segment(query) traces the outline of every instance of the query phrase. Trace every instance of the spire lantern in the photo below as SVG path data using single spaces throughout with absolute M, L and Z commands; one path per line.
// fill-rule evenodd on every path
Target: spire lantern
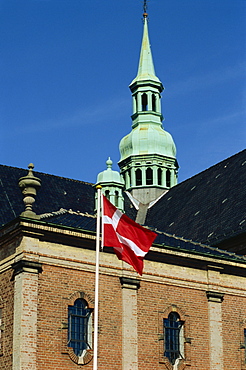
M 113 204 L 122 211 L 124 210 L 124 201 L 122 192 L 124 187 L 124 182 L 119 172 L 117 171 L 112 170 L 112 165 L 113 163 L 109 156 L 106 162 L 107 168 L 107 169 L 103 171 L 98 174 L 97 179 L 96 185 L 100 185 L 102 188 L 102 192 L 110 201 Z M 95 195 L 95 200 L 96 200 L 95 204 L 97 205 L 97 192 Z

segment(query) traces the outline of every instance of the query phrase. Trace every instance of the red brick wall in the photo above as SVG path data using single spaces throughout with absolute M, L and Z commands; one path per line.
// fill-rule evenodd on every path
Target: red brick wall
M 246 298 L 228 295 L 225 294 L 222 304 L 223 333 L 224 361 L 224 368 L 232 370 L 239 370 L 246 369 L 245 358 L 245 349 L 240 349 L 240 344 L 243 344 L 243 332 L 246 327 Z
M 209 352 L 208 313 L 206 293 L 201 291 L 167 285 L 153 284 L 142 282 L 138 295 L 139 315 L 138 313 L 139 336 L 139 367 L 141 370 L 158 369 L 165 369 L 169 368 L 165 364 L 165 359 L 163 355 L 163 349 L 164 343 L 160 336 L 163 334 L 162 324 L 164 319 L 172 309 L 172 304 L 179 314 L 181 319 L 185 321 L 184 336 L 191 338 L 191 344 L 185 344 L 185 355 L 188 360 L 186 365 L 190 365 L 190 358 L 192 366 L 187 367 L 191 370 L 209 370 Z
M 177 310 L 181 319 L 185 321 L 185 329 L 184 336 L 191 339 L 191 343 L 185 343 L 186 368 L 193 370 L 209 370 L 209 356 L 208 303 L 205 291 L 154 283 L 142 282 L 137 294 L 138 306 L 138 342 L 139 370 L 164 370 L 169 368 L 163 355 L 162 322 L 171 310 Z M 67 341 L 67 308 L 80 292 L 85 293 L 85 298 L 93 308 L 94 292 L 94 273 L 87 272 L 55 266 L 43 265 L 43 271 L 39 276 L 38 313 L 38 341 L 37 346 L 38 370 L 71 370 L 81 368 L 70 359 L 66 345 Z M 122 310 L 122 291 L 119 278 L 100 274 L 99 342 L 99 353 L 98 370 L 121 370 L 122 352 L 121 334 Z M 239 349 L 243 339 L 243 330 L 246 324 L 246 299 L 225 294 L 222 306 L 224 361 L 224 370 L 239 370 L 246 369 L 244 362 L 245 349 Z M 0 369 L 12 370 L 13 309 L 14 284 L 11 280 L 12 270 L 2 273 L 0 280 L 0 294 L 3 305 L 4 342 L 3 355 L 0 355 Z M 83 368 L 92 370 L 92 362 Z
M 0 275 L 0 306 L 2 309 L 2 321 L 4 328 L 2 335 L 2 347 L 0 351 L 0 369 L 8 370 L 12 370 L 12 358 L 13 336 L 13 317 L 14 295 L 14 283 L 11 279 L 12 275 L 12 270 L 7 270 Z
M 77 369 L 80 367 L 72 361 L 66 351 L 67 329 L 62 328 L 63 323 L 67 321 L 67 307 L 71 302 L 70 297 L 75 293 L 79 291 L 83 292 L 94 299 L 94 273 L 84 272 L 65 268 L 55 267 L 44 265 L 42 274 L 40 275 L 39 298 L 38 329 L 38 370 L 45 370 L 49 369 L 56 370 L 70 370 Z M 100 348 L 99 352 L 98 369 L 104 370 L 108 369 L 117 370 L 121 368 L 121 302 L 121 286 L 118 278 L 105 276 L 100 274 L 100 291 L 99 340 Z M 92 362 L 86 366 L 86 369 L 92 369 Z

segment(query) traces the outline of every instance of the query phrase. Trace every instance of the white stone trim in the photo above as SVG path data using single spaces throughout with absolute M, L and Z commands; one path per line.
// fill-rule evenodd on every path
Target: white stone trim
M 38 273 L 28 272 L 22 272 L 15 276 L 14 297 L 14 312 L 13 335 L 13 370 L 24 370 L 28 369 L 33 370 L 37 370 L 37 322 L 38 300 Z

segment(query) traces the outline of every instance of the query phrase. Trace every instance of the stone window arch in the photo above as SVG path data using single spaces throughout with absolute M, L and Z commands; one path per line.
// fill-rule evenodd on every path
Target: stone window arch
M 64 298 L 64 309 L 62 315 L 62 345 L 61 349 L 62 353 L 67 354 L 73 362 L 79 365 L 86 365 L 92 360 L 93 356 L 92 342 L 93 330 L 93 319 L 94 301 L 87 293 L 80 291 L 75 291 L 70 297 Z
M 92 310 L 88 306 L 88 304 L 86 300 L 82 298 L 77 298 L 73 305 L 68 305 L 68 347 L 72 348 L 75 355 L 79 357 L 83 357 L 84 353 L 88 351 L 85 350 L 91 349 L 92 345 L 91 336 L 91 314 Z
M 164 356 L 168 358 L 171 364 L 174 365 L 178 363 L 180 359 L 184 359 L 184 331 L 183 329 L 184 321 L 181 320 L 179 314 L 174 311 L 169 313 L 168 317 L 163 319 L 164 341 Z
M 172 304 L 163 311 L 159 311 L 158 316 L 159 338 L 159 362 L 165 365 L 165 370 L 184 370 L 186 367 L 191 365 L 191 347 L 192 339 L 190 336 L 190 328 L 191 324 L 189 315 L 188 315 L 179 307 L 175 304 Z

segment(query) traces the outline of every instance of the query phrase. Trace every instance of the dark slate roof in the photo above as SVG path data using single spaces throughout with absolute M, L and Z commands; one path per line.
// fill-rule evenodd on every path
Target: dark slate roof
M 37 193 L 36 201 L 34 204 L 33 209 L 38 215 L 51 212 L 58 211 L 62 208 L 67 210 L 78 211 L 87 214 L 94 215 L 94 201 L 95 189 L 93 184 L 85 182 L 38 172 L 34 170 L 34 175 L 41 179 L 42 183 L 41 187 Z M 18 186 L 18 182 L 19 178 L 27 175 L 28 170 L 8 166 L 0 165 L 0 227 L 20 215 L 24 210 L 23 196 Z M 126 194 L 125 197 L 125 209 L 128 215 L 134 220 L 136 216 L 136 211 Z
M 216 245 L 219 241 L 246 231 L 245 201 L 246 197 L 245 188 L 246 150 L 245 150 L 212 167 L 174 187 L 157 202 L 148 212 L 146 223 L 150 228 L 158 230 L 158 234 L 155 243 L 166 248 L 172 248 L 176 250 L 237 261 L 245 262 L 245 258 L 236 254 L 214 248 L 210 245 Z M 94 215 L 94 200 L 95 188 L 92 184 L 81 181 L 41 173 L 34 171 L 34 175 L 41 179 L 42 184 L 34 204 L 34 211 L 41 216 L 41 222 L 45 222 L 71 228 L 95 232 L 96 222 Z M 19 178 L 27 175 L 29 170 L 0 165 L 0 227 L 18 216 L 24 209 L 21 192 L 18 186 Z M 125 211 L 133 220 L 136 216 L 136 211 L 129 198 L 125 196 Z
M 36 201 L 33 207 L 34 211 L 39 214 L 55 211 L 57 211 L 61 208 L 70 209 L 86 213 L 93 214 L 94 212 L 94 189 L 92 185 L 88 183 L 38 172 L 34 171 L 34 175 L 40 178 L 42 182 L 41 187 L 37 194 Z M 20 213 L 24 211 L 24 206 L 22 194 L 18 186 L 18 182 L 19 178 L 27 175 L 28 170 L 12 167 L 0 165 L 0 225 L 3 225 L 20 215 Z
M 148 212 L 146 220 L 146 225 L 162 230 L 170 234 L 174 234 L 180 237 L 211 245 L 217 245 L 223 240 L 246 232 L 246 149 L 185 181 L 170 189 Z
M 191 254 L 204 256 L 214 258 L 218 258 L 224 260 L 228 260 L 242 263 L 246 263 L 246 257 L 212 247 L 181 238 L 162 232 L 157 231 L 157 236 L 154 242 L 154 244 L 166 249 L 170 249 L 181 252 L 187 252 Z M 41 215 L 41 222 L 45 221 L 47 223 L 51 225 L 58 225 L 63 227 L 94 232 L 96 231 L 96 218 L 89 215 L 82 214 L 79 212 L 75 212 L 71 210 L 67 210 L 61 209 L 60 211 L 48 214 Z
M 217 257 L 221 259 L 230 260 L 246 263 L 246 257 L 238 255 L 234 253 L 219 249 L 220 248 L 213 247 L 181 238 L 168 234 L 164 232 L 157 232 L 157 236 L 154 242 L 156 244 L 158 244 L 167 248 L 173 249 L 177 250 L 181 252 L 189 252 L 197 255 L 201 255 L 209 257 L 215 258 Z

